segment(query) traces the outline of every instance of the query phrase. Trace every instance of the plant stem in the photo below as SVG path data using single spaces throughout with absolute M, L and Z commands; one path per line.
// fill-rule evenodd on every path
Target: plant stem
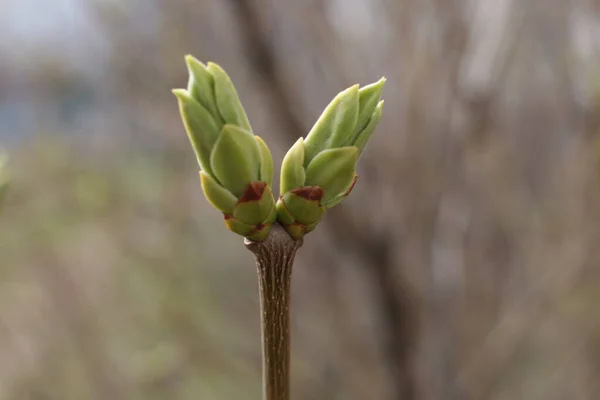
M 246 247 L 255 255 L 258 273 L 260 298 L 261 320 L 263 383 L 263 400 L 289 400 L 290 396 L 290 330 L 289 326 L 291 277 L 293 264 L 297 250 L 302 246 L 303 240 L 296 241 L 291 238 L 279 224 L 275 224 L 268 238 L 262 242 L 256 242 L 245 240 Z

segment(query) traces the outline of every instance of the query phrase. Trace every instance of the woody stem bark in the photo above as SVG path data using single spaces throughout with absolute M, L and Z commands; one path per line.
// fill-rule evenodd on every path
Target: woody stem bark
M 263 400 L 289 400 L 290 396 L 290 295 L 292 268 L 297 250 L 302 246 L 302 240 L 296 241 L 291 238 L 279 224 L 275 224 L 268 238 L 262 242 L 255 242 L 245 239 L 245 245 L 255 256 L 256 260 L 259 284 L 261 320 L 263 383 Z

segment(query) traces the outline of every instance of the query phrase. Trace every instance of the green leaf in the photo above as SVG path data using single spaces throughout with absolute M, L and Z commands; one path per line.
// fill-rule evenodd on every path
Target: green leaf
M 333 148 L 342 147 L 344 143 L 348 143 L 352 141 L 355 131 L 359 113 L 359 85 L 354 85 L 346 90 L 337 107 L 331 130 L 331 137 L 327 148 Z
M 195 99 L 209 111 L 214 118 L 220 120 L 220 116 L 218 111 L 216 102 L 214 78 L 213 77 L 204 64 L 191 55 L 186 55 L 185 59 L 189 74 L 188 91 L 191 97 Z M 222 121 L 219 122 L 222 126 Z
M 304 142 L 306 155 L 305 156 L 304 165 L 307 166 L 310 161 L 321 151 L 330 147 L 332 135 L 332 130 L 335 124 L 339 121 L 338 117 L 339 109 L 342 107 L 342 115 L 346 115 L 343 110 L 348 108 L 348 104 L 353 105 L 359 85 L 354 85 L 349 88 L 337 94 L 327 106 L 307 136 Z M 351 118 L 347 125 L 352 122 Z
M 306 172 L 306 185 L 316 185 L 322 188 L 324 192 L 322 203 L 326 203 L 330 200 L 344 193 L 350 186 L 354 179 L 356 165 L 358 158 L 358 148 L 353 146 L 325 150 L 318 154 L 308 166 Z
M 174 89 L 173 92 L 178 99 L 181 116 L 188 136 L 197 156 L 201 169 L 211 174 L 210 157 L 211 152 L 219 134 L 219 127 L 208 111 L 199 103 L 190 96 L 188 91 L 184 89 Z
M 236 125 L 252 133 L 251 127 L 234 85 L 226 72 L 217 64 L 209 62 L 207 68 L 214 78 L 216 102 L 221 116 L 226 123 Z
M 238 200 L 232 193 L 223 187 L 207 173 L 201 171 L 200 173 L 201 185 L 206 198 L 213 206 L 222 212 L 228 214 L 233 213 L 234 208 Z
M 357 137 L 366 125 L 374 112 L 380 100 L 381 94 L 386 81 L 386 77 L 382 77 L 379 81 L 362 87 L 359 91 L 359 113 L 357 123 L 355 130 L 355 134 L 351 141 L 343 144 L 345 145 L 352 145 Z
M 265 142 L 259 136 L 255 136 L 256 141 L 257 141 L 260 153 L 260 170 L 259 179 L 262 181 L 267 182 L 270 187 L 273 183 L 274 172 L 274 168 L 272 156 L 269 148 Z
M 211 155 L 211 165 L 214 175 L 222 186 L 227 189 L 239 198 L 243 193 L 247 185 L 252 182 L 258 181 L 260 164 L 260 152 L 256 141 L 253 134 L 236 126 L 227 124 L 223 128 L 218 138 Z
M 358 156 L 362 155 L 366 147 L 382 116 L 382 109 L 384 104 L 384 100 L 381 100 L 378 104 L 369 121 L 365 127 L 359 135 L 354 144 L 359 150 Z
M 282 162 L 280 180 L 280 193 L 285 193 L 295 188 L 304 186 L 305 180 L 304 159 L 305 155 L 303 138 L 299 138 L 286 154 Z

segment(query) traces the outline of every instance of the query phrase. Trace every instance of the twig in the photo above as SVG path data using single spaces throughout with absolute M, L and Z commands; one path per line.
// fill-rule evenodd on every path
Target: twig
M 264 400 L 288 400 L 290 389 L 290 329 L 289 324 L 290 308 L 290 294 L 292 269 L 296 253 L 303 244 L 303 240 L 296 241 L 291 238 L 280 225 L 275 224 L 267 240 L 260 242 L 255 242 L 245 239 L 245 245 L 256 257 L 260 297 L 263 362 L 263 388 Z

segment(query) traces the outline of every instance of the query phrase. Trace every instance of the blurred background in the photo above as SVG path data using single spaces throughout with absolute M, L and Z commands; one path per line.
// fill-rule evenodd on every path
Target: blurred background
M 293 277 L 292 344 L 293 399 L 311 400 L 600 399 L 600 1 L 594 0 L 52 0 L 0 0 L 0 146 L 10 151 L 13 180 L 0 221 L 0 400 L 158 399 L 261 399 L 259 306 L 254 261 L 239 237 L 226 230 L 221 217 L 201 195 L 196 161 L 184 131 L 171 89 L 186 86 L 185 53 L 222 65 L 234 80 L 254 128 L 270 145 L 277 166 L 294 140 L 305 135 L 333 95 L 355 83 L 368 84 L 386 75 L 384 119 L 359 164 L 359 182 L 348 200 L 330 212 L 300 250 Z

